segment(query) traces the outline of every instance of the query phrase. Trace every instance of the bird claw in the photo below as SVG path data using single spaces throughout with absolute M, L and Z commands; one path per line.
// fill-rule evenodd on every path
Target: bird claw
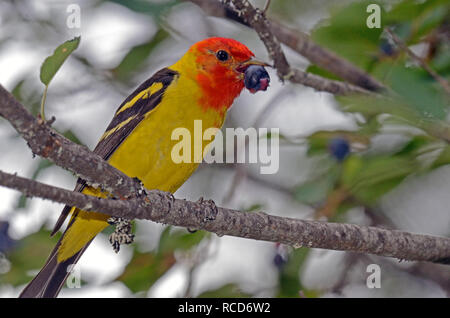
M 110 217 L 107 221 L 110 225 L 115 225 L 115 229 L 113 233 L 109 236 L 109 240 L 114 250 L 117 254 L 120 250 L 120 246 L 123 244 L 131 244 L 134 240 L 134 234 L 132 234 L 132 228 L 131 221 L 123 218 Z

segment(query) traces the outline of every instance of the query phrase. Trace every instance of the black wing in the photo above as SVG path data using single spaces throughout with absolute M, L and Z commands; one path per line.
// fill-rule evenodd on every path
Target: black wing
M 137 88 L 131 95 L 127 97 L 119 107 L 101 139 L 95 148 L 93 152 L 100 156 L 107 161 L 114 152 L 144 118 L 146 114 L 154 109 L 160 104 L 163 94 L 172 81 L 179 76 L 178 72 L 172 70 L 168 68 L 164 68 L 156 73 Z M 58 231 L 64 222 L 72 207 L 70 206 L 65 206 L 60 216 L 53 229 L 52 236 Z M 81 192 L 86 185 L 85 180 L 78 179 L 74 191 Z M 140 93 L 140 97 L 136 98 Z

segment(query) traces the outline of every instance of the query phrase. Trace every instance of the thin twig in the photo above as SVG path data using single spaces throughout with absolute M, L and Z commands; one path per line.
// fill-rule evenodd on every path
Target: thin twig
M 274 61 L 274 67 L 277 71 L 278 75 L 282 81 L 288 80 L 294 83 L 298 83 L 303 85 L 308 86 L 320 91 L 325 91 L 336 95 L 361 94 L 370 94 L 370 91 L 352 84 L 334 80 L 330 80 L 314 74 L 308 73 L 298 69 L 292 69 L 289 64 L 278 40 L 271 31 L 269 22 L 265 17 L 261 10 L 255 8 L 246 0 L 223 0 L 222 2 L 229 8 L 236 11 L 238 15 L 248 22 L 256 32 L 266 47 L 269 57 Z
M 44 122 L 46 121 L 45 116 L 45 105 L 48 88 L 48 85 L 46 85 L 44 89 L 41 101 L 40 110 L 40 114 L 41 118 L 43 121 Z
M 338 56 L 332 52 L 312 41 L 307 34 L 297 30 L 292 29 L 274 20 L 266 18 L 271 32 L 278 40 L 300 54 L 319 67 L 330 72 L 347 81 L 366 90 L 373 91 L 380 91 L 384 90 L 384 86 L 374 78 L 348 61 Z M 226 18 L 250 27 L 250 23 L 232 6 L 226 5 L 221 5 L 219 1 L 213 0 L 185 0 L 193 3 L 200 7 L 207 13 L 213 16 Z
M 421 67 L 431 75 L 436 81 L 440 83 L 440 84 L 449 95 L 450 93 L 450 83 L 431 68 L 425 60 L 417 55 L 389 28 L 386 28 L 387 33 L 388 33 L 396 45 L 400 47 L 404 51 L 414 60 L 419 63 Z

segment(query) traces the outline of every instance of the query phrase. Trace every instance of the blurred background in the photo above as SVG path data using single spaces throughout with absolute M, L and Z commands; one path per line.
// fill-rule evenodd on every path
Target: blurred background
M 273 70 L 269 69 L 272 80 L 269 90 L 252 95 L 246 91 L 237 99 L 228 116 L 225 127 L 259 127 L 280 129 L 280 169 L 275 175 L 261 175 L 257 164 L 202 164 L 198 170 L 176 193 L 176 197 L 197 200 L 200 196 L 213 199 L 218 205 L 252 212 L 262 210 L 275 215 L 369 225 L 448 237 L 450 233 L 450 201 L 449 96 L 434 78 L 383 32 L 383 27 L 390 26 L 404 43 L 443 78 L 450 79 L 449 1 L 334 1 L 272 0 L 267 15 L 287 26 L 310 34 L 314 40 L 367 71 L 395 92 L 397 97 L 388 102 L 371 97 L 338 97 L 288 82 L 281 84 Z M 254 31 L 233 21 L 208 16 L 201 8 L 188 1 L 170 0 L 96 0 L 62 1 L 0 0 L 0 83 L 36 115 L 44 87 L 39 80 L 40 65 L 59 44 L 81 34 L 81 43 L 58 72 L 49 87 L 45 114 L 57 117 L 53 127 L 70 139 L 93 149 L 119 104 L 141 83 L 159 69 L 172 64 L 196 41 L 213 36 L 231 37 L 245 43 L 260 59 L 268 61 L 267 52 Z M 448 266 L 411 262 L 369 255 L 303 248 L 216 235 L 200 231 L 190 235 L 186 230 L 138 220 L 135 224 L 136 242 L 115 254 L 108 241 L 109 229 L 96 238 L 78 264 L 82 277 L 82 288 L 62 289 L 61 297 L 447 297 L 450 293 L 450 270 Z M 57 239 L 48 235 L 63 206 L 38 199 L 29 199 L 14 191 L 0 187 L 0 297 L 16 297 L 45 261 Z M 30 150 L 5 119 L 0 118 L 0 169 L 69 189 L 74 188 L 76 177 L 40 157 L 33 158 Z M 293 50 L 284 48 L 291 66 L 332 78 L 332 74 L 313 65 Z M 380 3 L 382 28 L 369 29 L 366 25 L 368 3 Z M 369 289 L 366 284 L 368 264 L 378 264 L 381 269 L 381 288 Z M 68 28 L 67 20 L 73 9 L 76 4 L 81 10 L 80 28 Z M 266 4 L 263 0 L 251 2 L 261 8 Z

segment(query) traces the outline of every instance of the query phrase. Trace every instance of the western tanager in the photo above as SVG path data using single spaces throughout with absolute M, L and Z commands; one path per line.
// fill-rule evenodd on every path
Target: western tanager
M 245 86 L 252 92 L 266 89 L 269 82 L 267 72 L 261 70 L 265 64 L 251 59 L 254 55 L 247 47 L 236 40 L 216 37 L 207 39 L 194 44 L 175 64 L 159 71 L 137 88 L 119 107 L 94 151 L 112 165 L 131 177 L 138 177 L 147 189 L 157 189 L 173 193 L 188 179 L 198 166 L 198 161 L 175 163 L 171 158 L 171 150 L 177 141 L 171 138 L 172 130 L 182 127 L 194 132 L 194 120 L 201 120 L 203 130 L 213 127 L 220 128 L 224 121 L 227 111 Z M 20 297 L 55 297 L 62 287 L 68 275 L 67 269 L 69 265 L 76 263 L 95 236 L 109 225 L 107 221 L 108 215 L 86 211 L 66 206 L 55 226 L 53 233 L 59 230 L 67 216 L 72 215 L 67 228 L 55 247 L 41 271 L 26 287 Z M 89 195 L 105 197 L 107 195 L 79 180 L 75 189 Z M 246 70 L 259 66 L 256 71 L 246 75 Z

